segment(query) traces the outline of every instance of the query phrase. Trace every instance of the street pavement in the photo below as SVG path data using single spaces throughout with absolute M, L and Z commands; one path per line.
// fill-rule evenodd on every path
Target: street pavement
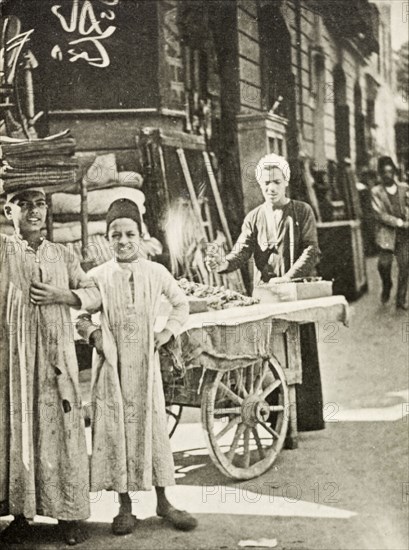
M 259 478 L 241 483 L 234 483 L 224 477 L 210 461 L 200 423 L 198 410 L 184 409 L 181 422 L 172 439 L 176 469 L 177 485 L 169 489 L 169 496 L 174 504 L 193 513 L 199 519 L 199 527 L 192 533 L 178 532 L 165 525 L 155 514 L 154 493 L 140 493 L 133 495 L 133 511 L 141 521 L 132 536 L 116 537 L 110 533 L 110 523 L 118 508 L 114 493 L 91 494 L 92 516 L 88 522 L 91 538 L 78 548 L 85 549 L 175 550 L 190 549 L 237 549 L 242 540 L 254 540 L 260 549 L 264 538 L 281 550 L 299 549 L 310 550 L 399 550 L 409 548 L 408 502 L 409 498 L 408 442 L 409 412 L 409 318 L 406 312 L 396 312 L 393 301 L 384 307 L 379 303 L 380 287 L 376 271 L 375 258 L 368 259 L 369 292 L 351 306 L 350 328 L 330 323 L 319 326 L 318 337 L 324 393 L 325 430 L 299 434 L 299 449 L 282 451 L 271 469 Z M 53 549 L 63 547 L 49 521 L 38 517 L 35 522 L 36 544 L 20 544 L 19 548 Z

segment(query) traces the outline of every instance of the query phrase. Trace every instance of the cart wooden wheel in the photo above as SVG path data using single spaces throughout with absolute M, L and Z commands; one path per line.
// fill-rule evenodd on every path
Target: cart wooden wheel
M 179 423 L 183 410 L 183 406 L 179 405 L 166 405 L 167 420 L 168 432 L 169 438 L 171 438 L 175 431 Z
M 289 398 L 288 389 L 282 368 L 275 357 L 261 361 L 252 365 L 227 372 L 215 371 L 209 372 L 203 388 L 201 405 L 202 423 L 211 457 L 216 466 L 223 474 L 235 479 L 250 479 L 260 475 L 269 469 L 274 462 L 284 443 L 288 425 Z

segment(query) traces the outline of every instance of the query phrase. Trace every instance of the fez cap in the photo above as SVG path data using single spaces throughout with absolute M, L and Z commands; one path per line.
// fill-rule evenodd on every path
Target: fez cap
M 110 224 L 116 219 L 121 218 L 127 218 L 131 219 L 135 221 L 138 227 L 140 234 L 142 234 L 142 220 L 140 212 L 137 204 L 129 199 L 125 198 L 114 200 L 109 207 L 106 218 L 107 230 L 108 232 Z

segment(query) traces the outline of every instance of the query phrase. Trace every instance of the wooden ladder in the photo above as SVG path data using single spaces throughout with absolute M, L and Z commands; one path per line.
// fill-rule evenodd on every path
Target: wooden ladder
M 204 199 L 201 204 L 197 197 L 183 148 L 178 148 L 177 152 L 181 166 L 188 189 L 194 211 L 201 225 L 203 236 L 207 242 L 213 242 L 215 237 L 209 207 L 208 200 Z M 215 176 L 208 151 L 202 152 L 206 170 L 217 208 L 222 227 L 229 250 L 233 247 L 232 239 Z M 246 291 L 240 270 L 237 273 L 223 274 L 212 273 L 217 285 L 223 285 L 227 288 L 230 288 L 229 280 L 235 284 L 239 291 L 245 294 Z
M 189 168 L 186 158 L 184 148 L 177 148 L 176 150 L 188 190 L 193 209 L 202 230 L 202 236 L 205 240 L 206 243 L 210 242 L 214 240 L 214 232 L 210 214 L 210 211 L 207 199 L 198 200 Z M 209 273 L 209 279 L 212 284 L 213 278 L 218 286 L 222 284 L 222 279 L 220 275 L 216 273 Z

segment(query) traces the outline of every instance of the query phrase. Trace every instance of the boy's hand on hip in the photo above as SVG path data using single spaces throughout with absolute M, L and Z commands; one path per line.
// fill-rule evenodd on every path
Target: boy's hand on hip
M 98 353 L 98 354 L 103 355 L 103 346 L 102 331 L 101 329 L 97 329 L 90 335 L 89 339 L 90 343 L 91 343 Z
M 173 334 L 172 333 L 169 329 L 164 329 L 160 332 L 154 334 L 155 349 L 158 349 L 165 344 L 170 340 Z

